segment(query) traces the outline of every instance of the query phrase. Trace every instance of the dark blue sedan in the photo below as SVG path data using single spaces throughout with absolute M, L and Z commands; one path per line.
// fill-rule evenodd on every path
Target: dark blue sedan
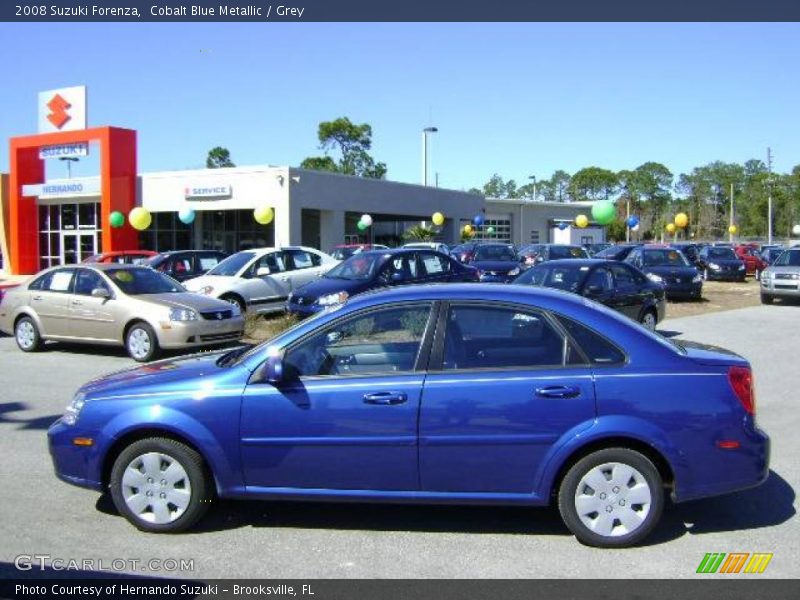
M 759 485 L 768 475 L 769 439 L 756 425 L 751 368 L 746 359 L 721 349 L 686 342 L 672 343 L 611 310 L 568 293 L 515 285 L 456 285 L 405 286 L 359 296 L 319 314 L 259 346 L 159 362 L 91 381 L 78 390 L 65 415 L 48 429 L 49 445 L 57 476 L 69 483 L 101 491 L 108 489 L 119 512 L 144 531 L 174 532 L 188 529 L 202 517 L 215 498 L 339 500 L 542 506 L 556 500 L 564 521 L 582 543 L 606 547 L 627 547 L 644 539 L 657 525 L 668 493 L 677 502 L 718 495 Z
M 303 317 L 309 316 L 327 308 L 344 302 L 350 297 L 366 291 L 383 287 L 404 284 L 440 283 L 478 281 L 478 273 L 475 268 L 467 266 L 448 256 L 432 250 L 400 248 L 362 252 L 347 259 L 316 280 L 302 286 L 289 295 L 286 305 L 287 312 Z
M 661 245 L 654 244 L 650 245 L 644 245 L 634 249 L 625 260 L 646 274 L 649 279 L 664 286 L 668 299 L 700 299 L 702 294 L 703 277 L 698 271 L 687 259 L 679 249 Z
M 509 244 L 481 243 L 476 247 L 474 252 L 466 263 L 477 269 L 481 282 L 491 282 L 508 283 L 521 273 L 521 263 L 514 246 Z

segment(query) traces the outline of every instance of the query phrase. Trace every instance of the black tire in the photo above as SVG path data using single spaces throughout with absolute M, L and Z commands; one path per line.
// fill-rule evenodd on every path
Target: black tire
M 133 525 L 143 531 L 158 533 L 177 533 L 189 529 L 202 518 L 213 502 L 214 498 L 213 479 L 206 469 L 201 455 L 191 448 L 180 442 L 167 438 L 149 438 L 134 442 L 123 450 L 116 459 L 112 469 L 109 486 L 113 501 L 118 511 Z M 187 475 L 189 487 L 189 500 L 182 513 L 169 523 L 153 523 L 136 514 L 129 505 L 125 498 L 130 486 L 123 484 L 123 478 L 129 465 L 138 458 L 149 453 L 157 453 L 179 463 Z M 154 500 L 159 486 L 152 485 L 156 491 L 150 493 Z M 154 518 L 157 513 L 148 505 L 150 513 Z M 135 496 L 143 492 L 136 488 Z M 178 511 L 177 505 L 170 513 Z
M 663 481 L 657 469 L 649 459 L 638 452 L 624 448 L 610 448 L 597 451 L 578 461 L 566 474 L 559 489 L 558 498 L 559 511 L 565 524 L 581 543 L 591 546 L 610 548 L 619 548 L 633 546 L 647 537 L 657 525 L 663 510 L 664 498 Z M 637 487 L 646 482 L 650 495 L 650 502 L 648 507 L 643 504 L 624 505 L 628 492 L 594 491 L 598 494 L 608 494 L 608 512 L 612 514 L 616 507 L 620 516 L 634 514 L 645 513 L 635 528 L 628 533 L 618 532 L 607 535 L 601 535 L 592 530 L 581 518 L 576 507 L 576 499 L 579 485 L 584 476 L 596 468 L 611 463 L 615 463 L 635 469 L 638 473 L 640 481 Z M 604 518 L 611 521 L 611 532 L 624 525 L 612 515 Z M 596 517 L 586 517 L 600 520 L 602 514 L 598 513 Z M 605 496 L 602 503 L 606 503 Z
M 220 297 L 220 301 L 221 300 L 234 304 L 239 307 L 241 313 L 243 314 L 246 312 L 246 308 L 245 304 L 243 300 L 237 296 L 228 294 L 230 295 L 224 295 Z
M 35 321 L 31 317 L 25 316 L 16 321 L 14 329 L 15 340 L 20 350 L 27 352 L 36 352 L 42 349 L 43 345 L 43 341 Z M 22 338 L 26 341 L 21 341 Z
M 656 310 L 649 308 L 642 312 L 639 321 L 641 324 L 649 330 L 655 332 L 658 322 L 658 316 Z M 648 321 L 648 316 L 652 317 L 652 328 L 645 322 Z
M 157 337 L 153 329 L 149 324 L 142 322 L 138 322 L 130 326 L 125 337 L 125 347 L 130 357 L 139 362 L 148 362 L 154 360 L 160 353 L 160 349 Z M 147 343 L 147 349 L 139 351 L 134 346 L 134 338 L 140 339 L 141 335 L 146 335 L 149 341 Z
M 762 293 L 760 297 L 761 301 L 762 304 L 769 305 L 773 304 L 775 298 L 771 295 L 765 294 Z

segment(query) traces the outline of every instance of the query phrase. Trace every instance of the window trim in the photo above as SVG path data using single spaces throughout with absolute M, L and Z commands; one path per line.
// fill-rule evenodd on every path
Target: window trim
M 565 334 L 564 330 L 549 311 L 540 307 L 510 302 L 501 302 L 481 300 L 459 300 L 455 301 L 443 301 L 439 310 L 434 343 L 428 364 L 428 374 L 449 374 L 495 372 L 560 370 L 591 369 L 593 365 L 584 351 L 571 337 Z M 449 369 L 443 369 L 444 345 L 447 326 L 447 316 L 452 305 L 467 306 L 483 306 L 493 308 L 500 308 L 539 313 L 563 339 L 562 358 L 562 365 L 522 365 L 503 367 L 480 367 Z M 566 365 L 566 343 L 572 343 L 585 360 L 585 364 Z
M 551 315 L 558 325 L 579 350 L 586 360 L 588 368 L 594 368 L 598 367 L 607 368 L 619 368 L 627 366 L 630 361 L 630 356 L 624 349 L 594 328 L 582 322 L 575 318 L 555 311 Z M 617 350 L 624 358 L 623 362 L 605 363 L 592 361 L 589 356 L 583 348 L 571 334 L 561 321 L 561 319 L 566 319 L 574 322 L 590 331 L 602 339 Z
M 388 304 L 376 305 L 342 315 L 306 333 L 282 349 L 283 360 L 289 352 L 313 336 L 352 318 L 359 318 L 374 312 L 409 307 L 414 307 L 427 305 L 429 309 L 429 317 L 424 329 L 415 361 L 411 370 L 382 373 L 341 374 L 321 375 L 300 375 L 297 379 L 287 380 L 285 384 L 290 385 L 296 382 L 315 381 L 329 381 L 342 379 L 377 378 L 384 378 L 426 373 L 434 337 L 442 302 L 435 300 L 409 300 Z M 263 361 L 253 372 L 258 373 L 264 365 Z

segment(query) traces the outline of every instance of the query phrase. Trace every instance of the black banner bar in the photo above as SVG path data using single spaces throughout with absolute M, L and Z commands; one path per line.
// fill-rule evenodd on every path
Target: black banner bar
M 649 22 L 700 21 L 723 22 L 748 21 L 771 22 L 800 20 L 800 3 L 796 0 L 485 0 L 293 0 L 286 4 L 256 0 L 67 0 L 4 0 L 0 5 L 0 21 L 11 22 L 349 22 L 550 22 L 558 21 L 607 22 Z
M 441 580 L 217 580 L 200 581 L 138 578 L 111 575 L 102 579 L 57 579 L 0 580 L 0 598 L 11 600 L 36 600 L 55 598 L 62 600 L 118 599 L 201 600 L 373 600 L 533 600 L 538 599 L 583 600 L 589 598 L 623 600 L 645 599 L 664 600 L 699 598 L 706 600 L 722 600 L 787 599 L 800 597 L 800 580 L 771 580 L 751 575 L 717 577 L 698 575 L 695 579 L 675 580 Z

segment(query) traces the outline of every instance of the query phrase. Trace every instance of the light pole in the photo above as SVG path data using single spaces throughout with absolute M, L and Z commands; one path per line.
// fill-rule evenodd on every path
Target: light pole
M 78 162 L 80 158 L 74 157 L 70 157 L 66 156 L 68 157 L 59 157 L 60 162 L 61 161 L 66 161 L 67 165 L 67 178 L 71 180 L 71 164 L 74 162 Z
M 772 199 L 772 157 L 771 148 L 768 147 L 767 152 L 768 180 L 767 178 L 768 194 L 768 244 L 772 245 L 773 237 L 773 222 Z
M 424 186 L 428 186 L 428 134 L 439 132 L 436 127 L 427 127 L 422 130 L 422 183 Z
M 536 176 L 531 174 L 528 178 L 532 180 L 533 184 L 532 190 L 531 201 L 535 202 L 536 200 Z

